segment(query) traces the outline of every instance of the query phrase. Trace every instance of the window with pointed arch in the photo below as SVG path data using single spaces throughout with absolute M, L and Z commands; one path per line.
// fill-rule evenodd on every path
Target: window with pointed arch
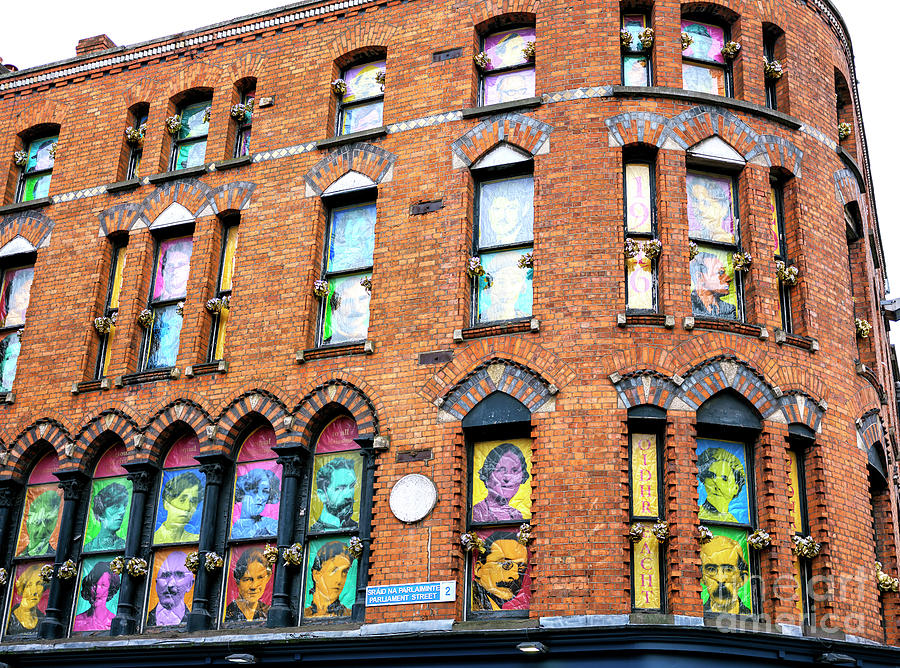
M 302 620 L 311 620 L 348 618 L 352 616 L 360 589 L 365 583 L 365 574 L 360 567 L 361 547 L 361 525 L 367 530 L 371 500 L 371 480 L 367 477 L 366 452 L 356 441 L 358 434 L 356 422 L 350 416 L 340 416 L 325 425 L 315 443 L 310 480 L 302 595 Z
M 112 560 L 124 554 L 132 496 L 132 482 L 127 477 L 127 472 L 122 466 L 126 456 L 125 446 L 120 443 L 108 449 L 99 459 L 94 469 L 84 527 L 80 569 L 75 590 L 72 615 L 71 632 L 75 636 L 84 633 L 96 634 L 109 631 L 117 608 L 122 575 L 110 568 Z
M 198 550 L 206 477 L 195 458 L 201 448 L 196 436 L 191 434 L 179 438 L 170 448 L 164 460 L 159 480 L 157 501 L 152 524 L 152 566 L 149 574 L 145 610 L 145 627 L 151 627 L 183 628 L 192 603 L 195 577 L 188 560 L 189 554 Z
M 274 544 L 277 539 L 281 489 L 282 470 L 272 449 L 276 443 L 274 430 L 269 426 L 260 426 L 249 433 L 241 444 L 236 463 L 232 499 L 229 511 L 227 561 L 220 600 L 222 608 L 220 623 L 222 627 L 259 626 L 265 623 L 272 602 L 274 569 L 280 566 L 267 559 L 266 547 Z
M 180 337 L 183 320 L 182 312 L 187 292 L 190 264 L 193 247 L 193 237 L 189 234 L 185 236 L 177 236 L 159 239 L 156 244 L 153 277 L 148 302 L 148 310 L 153 314 L 150 323 L 144 331 L 141 354 L 142 370 L 149 370 L 172 367 L 176 364 L 180 342 Z
M 46 614 L 49 596 L 49 579 L 42 576 L 42 569 L 53 566 L 57 545 L 63 506 L 63 494 L 53 473 L 58 467 L 57 457 L 51 452 L 39 459 L 28 477 L 14 545 L 9 584 L 6 588 L 6 611 L 3 638 L 36 638 L 39 624 Z

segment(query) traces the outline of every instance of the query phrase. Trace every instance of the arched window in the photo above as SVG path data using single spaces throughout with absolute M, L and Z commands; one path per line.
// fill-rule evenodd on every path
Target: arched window
M 210 95 L 179 105 L 178 112 L 180 126 L 173 136 L 170 170 L 179 170 L 204 164 L 207 145 L 212 99 Z
M 0 250 L 0 396 L 11 392 L 16 375 L 17 364 L 21 349 L 21 334 L 26 322 L 26 318 L 34 275 L 35 248 L 22 237 L 16 237 Z
M 346 90 L 340 95 L 337 117 L 337 136 L 380 127 L 383 123 L 384 91 L 386 71 L 386 60 L 382 58 L 377 60 L 357 64 L 343 70 L 341 74 Z
M 49 578 L 42 577 L 42 569 L 53 566 L 57 546 L 63 507 L 63 494 L 53 473 L 59 464 L 54 453 L 49 453 L 39 460 L 30 473 L 25 490 L 17 536 L 13 551 L 13 563 L 7 589 L 7 612 L 3 639 L 37 637 L 39 623 L 45 617 L 49 600 Z
M 132 179 L 138 177 L 140 165 L 142 159 L 144 142 L 149 111 L 149 103 L 139 103 L 132 108 L 129 113 L 129 124 L 125 131 L 125 142 L 126 146 L 125 157 L 127 161 L 124 166 L 124 179 Z
M 176 364 L 179 349 L 182 324 L 183 301 L 186 297 L 193 245 L 192 228 L 187 228 L 188 236 L 171 236 L 157 239 L 152 281 L 148 301 L 148 310 L 153 314 L 144 332 L 141 355 L 141 371 L 172 367 Z
M 683 89 L 723 96 L 732 96 L 731 67 L 722 51 L 724 45 L 731 39 L 727 26 L 683 18 L 681 23 L 683 44 L 682 53 L 682 69 Z
M 267 614 L 272 602 L 274 568 L 280 565 L 270 563 L 265 552 L 266 546 L 277 538 L 280 503 L 282 469 L 272 448 L 275 444 L 275 434 L 270 426 L 255 428 L 244 440 L 237 455 L 232 501 L 228 514 L 228 556 L 224 574 L 220 620 L 222 627 L 261 625 L 267 620 Z
M 535 27 L 519 27 L 494 32 L 484 36 L 481 43 L 482 50 L 479 56 L 482 60 L 479 66 L 481 72 L 480 85 L 480 104 L 484 106 L 529 98 L 535 96 Z
M 17 188 L 16 201 L 23 202 L 48 197 L 53 167 L 54 169 L 59 130 L 57 126 L 54 131 L 44 131 L 48 133 L 29 140 L 23 151 L 17 152 L 16 163 L 21 167 L 21 173 Z
M 153 553 L 145 609 L 145 627 L 180 627 L 185 623 L 193 598 L 195 576 L 186 563 L 189 553 L 198 549 L 206 477 L 195 458 L 199 451 L 199 442 L 194 434 L 181 437 L 173 444 L 166 457 L 161 471 L 157 503 L 151 526 Z
M 632 2 L 625 0 L 620 4 L 621 22 L 620 38 L 622 43 L 622 83 L 626 86 L 652 86 L 652 48 L 653 40 L 651 22 L 652 4 L 643 2 Z
M 112 345 L 115 334 L 118 315 L 121 289 L 123 279 L 128 237 L 120 235 L 110 241 L 111 259 L 104 305 L 100 318 L 104 318 L 100 327 L 95 327 L 99 335 L 99 341 L 94 376 L 95 380 L 106 377 L 110 368 Z
M 84 528 L 81 568 L 74 594 L 75 599 L 71 627 L 72 634 L 108 632 L 116 612 L 122 576 L 110 570 L 110 563 L 115 557 L 123 555 L 127 536 L 132 495 L 132 481 L 127 478 L 127 471 L 121 467 L 126 455 L 124 445 L 120 443 L 107 450 L 98 461 L 94 471 Z

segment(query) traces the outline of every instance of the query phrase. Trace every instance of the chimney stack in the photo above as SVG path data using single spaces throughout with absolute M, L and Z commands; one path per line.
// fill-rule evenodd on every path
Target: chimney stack
M 106 34 L 99 35 L 79 40 L 76 47 L 76 55 L 79 56 L 104 51 L 115 47 L 116 45 Z

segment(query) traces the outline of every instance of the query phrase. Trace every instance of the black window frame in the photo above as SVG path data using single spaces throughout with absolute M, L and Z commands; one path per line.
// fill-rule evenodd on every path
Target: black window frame
M 778 111 L 777 80 L 767 76 L 764 77 L 765 85 L 765 106 L 773 110 Z M 765 62 L 770 63 L 776 60 L 775 55 L 776 43 L 778 39 L 777 35 L 768 32 L 763 35 L 763 51 Z
M 17 182 L 14 202 L 18 203 L 22 202 L 33 201 L 24 199 L 27 179 L 33 176 L 39 176 L 50 175 L 52 184 L 52 173 L 55 167 L 55 157 L 54 155 L 53 163 L 49 168 L 39 169 L 27 170 L 27 164 L 20 169 L 19 177 Z M 52 138 L 56 140 L 54 145 L 57 145 L 59 141 L 59 130 L 56 130 L 54 134 L 45 135 L 40 132 L 41 136 L 30 139 L 26 144 L 24 148 L 25 153 L 30 156 L 31 146 L 36 142 Z M 49 183 L 48 185 L 48 194 L 49 192 Z
M 775 255 L 775 260 L 782 262 L 788 267 L 791 261 L 788 255 L 788 250 L 785 223 L 784 200 L 784 186 L 780 183 L 774 181 L 769 184 L 774 197 L 778 244 Z M 792 303 L 790 287 L 782 282 L 777 283 L 783 331 L 792 334 L 794 330 L 792 312 Z
M 625 72 L 626 70 L 625 64 L 627 58 L 645 57 L 647 61 L 647 72 L 646 83 L 641 85 L 647 87 L 652 87 L 654 83 L 653 48 L 644 48 L 638 39 L 639 47 L 634 47 L 635 40 L 633 38 L 632 46 L 623 48 L 621 58 L 621 80 L 623 85 L 634 85 L 628 83 Z M 646 8 L 632 11 L 621 11 L 620 18 L 620 30 L 625 30 L 625 20 L 626 16 L 643 16 L 645 28 L 652 28 L 652 15 Z
M 623 182 L 623 224 L 624 236 L 626 240 L 631 239 L 638 242 L 646 242 L 659 238 L 657 204 L 656 177 L 656 160 L 649 156 L 624 157 L 622 166 Z M 637 233 L 628 231 L 628 190 L 627 167 L 632 164 L 645 165 L 649 168 L 649 176 L 651 233 Z M 653 304 L 651 309 L 639 309 L 631 308 L 629 304 L 629 280 L 627 258 L 624 264 L 626 295 L 626 312 L 636 314 L 654 314 L 659 312 L 659 287 L 658 283 L 659 271 L 659 256 L 651 260 Z
M 686 62 L 690 64 L 721 68 L 724 74 L 724 93 L 723 97 L 734 98 L 733 64 L 730 59 L 724 57 L 725 65 L 719 63 L 701 59 L 688 57 L 682 53 L 682 64 Z M 730 25 L 723 23 L 706 21 L 704 16 L 699 18 L 688 15 L 681 17 L 681 20 L 691 21 L 713 27 L 720 28 L 723 30 L 723 44 L 727 44 L 731 39 L 731 32 Z M 704 92 L 702 91 L 695 91 L 685 88 L 685 90 L 696 92 Z M 684 82 L 682 79 L 682 86 L 684 89 Z
M 361 99 L 358 99 L 348 103 L 345 103 L 341 94 L 338 98 L 338 103 L 335 118 L 335 136 L 342 136 L 375 129 L 376 128 L 370 128 L 359 130 L 352 130 L 348 132 L 344 132 L 344 115 L 346 110 L 360 107 L 370 105 L 377 102 L 381 104 L 382 114 L 382 127 L 384 124 L 384 91 L 385 85 L 382 84 L 380 94 Z M 350 70 L 372 63 L 372 64 L 384 61 L 385 65 L 385 73 L 387 73 L 387 57 L 385 53 L 377 57 L 354 61 L 352 64 L 341 69 L 340 79 L 346 81 L 347 72 Z
M 115 288 L 115 281 L 119 260 L 119 254 L 127 248 L 128 242 L 128 237 L 117 237 L 111 240 L 111 258 L 110 269 L 107 284 L 107 292 L 101 316 L 112 319 L 115 323 L 120 307 L 111 307 L 112 298 Z M 97 358 L 93 378 L 100 379 L 106 377 L 105 371 L 107 350 L 113 339 L 114 329 L 110 329 L 110 331 L 100 335 Z M 119 301 L 121 305 L 121 289 L 120 287 Z M 125 258 L 123 256 L 123 271 Z
M 242 92 L 241 97 L 241 104 L 246 106 L 248 103 L 253 105 L 249 114 L 242 121 L 235 121 L 237 125 L 235 135 L 233 157 L 238 158 L 246 155 L 250 155 L 250 148 L 249 144 L 252 134 L 253 115 L 255 112 L 256 90 L 255 85 Z M 243 141 L 246 136 L 247 148 L 246 152 L 242 152 Z
M 535 89 L 530 96 L 508 101 L 513 102 L 535 96 L 537 90 L 536 69 L 536 57 L 521 64 L 485 70 L 478 68 L 478 106 L 485 106 L 485 86 L 486 78 L 491 75 L 517 71 L 534 70 L 535 74 Z M 485 43 L 488 38 L 498 33 L 524 28 L 535 29 L 534 24 L 520 23 L 516 23 L 499 27 L 480 36 L 479 43 L 481 52 L 485 52 Z M 537 35 L 535 35 L 535 44 L 537 41 Z
M 219 260 L 219 267 L 216 281 L 215 298 L 221 300 L 226 299 L 230 302 L 233 291 L 233 270 L 232 273 L 232 286 L 226 290 L 222 288 L 222 280 L 225 268 L 228 241 L 230 233 L 239 234 L 240 219 L 238 215 L 233 215 L 223 220 L 221 229 L 222 237 Z M 213 313 L 207 357 L 207 361 L 212 362 L 224 358 L 224 342 L 223 345 L 223 357 L 216 356 L 216 350 L 218 346 L 218 339 L 222 322 L 222 312 Z M 237 249 L 235 249 L 235 257 L 232 259 L 236 262 Z
M 801 532 L 793 531 L 792 536 L 806 537 L 810 535 L 806 470 L 806 460 L 809 447 L 795 439 L 791 439 L 789 443 L 789 450 L 796 458 L 798 485 L 799 489 L 795 489 L 794 493 L 799 495 L 799 503 L 801 514 Z M 815 626 L 815 595 L 809 584 L 812 576 L 810 560 L 796 555 L 793 557 L 797 561 L 800 578 L 800 595 L 803 610 L 801 622 L 809 629 Z
M 173 171 L 179 170 L 177 166 L 177 160 L 180 147 L 188 144 L 193 145 L 205 142 L 208 149 L 209 129 L 209 123 L 207 123 L 207 132 L 205 135 L 182 139 L 178 139 L 178 133 L 172 135 L 172 147 L 168 170 Z M 207 95 L 199 95 L 188 100 L 178 105 L 177 115 L 182 118 L 185 110 L 191 107 L 200 105 L 205 103 L 211 114 L 211 109 L 213 101 L 213 94 Z M 180 169 L 189 169 L 194 166 L 189 166 Z M 207 161 L 205 156 L 204 165 Z
M 129 155 L 125 178 L 126 180 L 138 177 L 140 165 L 143 154 L 143 143 L 130 146 L 130 150 Z M 149 108 L 145 107 L 135 111 L 134 115 L 134 121 L 129 128 L 137 131 L 146 130 L 146 126 L 149 114 Z
M 31 267 L 34 272 L 37 258 L 36 251 L 30 251 L 9 256 L 0 260 L 0 288 L 2 288 L 7 272 Z M 20 338 L 20 345 L 22 333 L 27 323 L 27 311 L 26 309 L 25 319 L 21 324 L 9 326 L 0 327 L 0 341 L 4 340 L 7 336 L 17 333 Z M 13 392 L 12 386 L 10 389 L 5 391 L 0 388 L 0 399 L 4 398 Z M 29 305 L 30 307 L 31 294 L 29 291 Z M 29 290 L 33 290 L 33 281 Z M 21 356 L 21 344 L 20 346 L 19 358 Z M 18 369 L 15 377 L 18 378 Z M 18 357 L 16 364 L 18 367 Z

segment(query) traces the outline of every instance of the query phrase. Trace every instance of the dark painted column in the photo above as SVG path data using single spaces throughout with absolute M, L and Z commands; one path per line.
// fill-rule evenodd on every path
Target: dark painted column
M 209 608 L 209 593 L 213 588 L 222 571 L 208 572 L 205 567 L 205 554 L 214 550 L 219 514 L 219 502 L 223 480 L 229 461 L 226 457 L 217 454 L 213 455 L 200 455 L 195 458 L 201 463 L 200 470 L 205 475 L 206 483 L 198 549 L 200 560 L 198 572 L 195 582 L 192 609 L 187 616 L 187 632 L 207 630 L 211 628 L 213 618 Z
M 71 596 L 75 587 L 76 579 L 63 580 L 58 577 L 59 566 L 69 559 L 77 561 L 80 551 L 80 545 L 74 545 L 75 531 L 82 508 L 82 501 L 88 486 L 89 479 L 83 472 L 70 472 L 55 473 L 60 480 L 59 487 L 63 490 L 64 502 L 59 531 L 55 560 L 56 573 L 51 582 L 46 615 L 40 622 L 38 633 L 41 638 L 50 639 L 63 637 L 66 633 L 66 613 L 71 603 Z
M 133 557 L 149 558 L 149 553 L 142 554 L 142 533 L 148 500 L 158 473 L 157 469 L 147 464 L 124 465 L 129 472 L 127 477 L 132 483 L 132 497 L 124 556 L 126 561 Z M 135 578 L 125 571 L 121 576 L 121 585 L 116 616 L 111 622 L 111 635 L 125 635 L 137 633 L 140 626 L 138 617 L 140 603 L 136 600 L 144 583 L 144 578 Z
M 17 527 L 13 524 L 18 517 L 17 508 L 21 502 L 23 485 L 10 479 L 0 483 L 0 564 L 5 568 L 8 561 L 8 553 L 11 549 L 12 537 L 16 535 Z M 12 573 L 10 572 L 8 581 L 12 582 Z
M 351 611 L 353 621 L 363 621 L 365 614 L 366 587 L 368 582 L 368 576 L 371 538 L 372 497 L 374 490 L 375 452 L 373 448 L 373 441 L 369 439 L 356 439 L 357 443 L 361 446 L 364 458 L 364 477 L 362 485 L 359 526 L 359 537 L 363 545 L 363 552 L 359 559 L 357 575 L 357 595 Z
M 282 556 L 284 552 L 295 541 L 295 528 L 297 523 L 298 509 L 303 507 L 302 495 L 305 487 L 306 473 L 308 468 L 308 457 L 306 451 L 301 448 L 292 446 L 284 448 L 274 448 L 279 455 L 278 462 L 282 467 L 281 501 L 279 515 L 277 544 L 279 551 L 279 560 L 276 566 L 273 587 L 273 599 L 267 618 L 266 626 L 272 628 L 294 626 L 296 622 L 295 614 L 291 607 L 291 589 L 292 575 L 285 566 Z M 305 512 L 301 516 L 307 518 Z

